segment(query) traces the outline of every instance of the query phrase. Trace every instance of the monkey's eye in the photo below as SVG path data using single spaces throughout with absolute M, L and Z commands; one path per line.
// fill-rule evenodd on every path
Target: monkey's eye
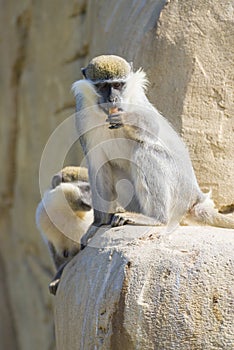
M 79 188 L 84 192 L 90 192 L 90 185 L 88 184 L 83 183 L 85 184 L 78 184 L 78 188 Z
M 100 91 L 105 90 L 108 86 L 108 84 L 106 83 L 97 83 L 99 84 L 95 84 L 96 89 Z
M 124 84 L 123 82 L 115 82 L 117 83 L 113 83 L 112 86 L 113 88 L 117 90 L 121 90 L 123 88 Z

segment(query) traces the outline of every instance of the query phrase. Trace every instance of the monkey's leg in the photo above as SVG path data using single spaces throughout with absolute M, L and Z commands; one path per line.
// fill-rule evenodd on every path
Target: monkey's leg
M 159 226 L 164 224 L 150 217 L 146 216 L 142 214 L 131 212 L 122 212 L 120 213 L 115 213 L 112 218 L 111 225 L 113 227 L 127 225 L 125 224 L 144 226 Z
M 88 159 L 91 165 L 91 170 L 90 181 L 92 193 L 92 198 L 94 214 L 94 221 L 85 234 L 81 239 L 81 250 L 87 245 L 89 239 L 91 239 L 102 225 L 110 225 L 117 206 L 116 199 L 116 194 L 115 185 L 112 174 L 113 170 L 108 162 L 104 163 L 102 167 L 97 170 L 94 167 L 92 170 L 92 165 L 95 165 L 96 159 L 92 160 Z

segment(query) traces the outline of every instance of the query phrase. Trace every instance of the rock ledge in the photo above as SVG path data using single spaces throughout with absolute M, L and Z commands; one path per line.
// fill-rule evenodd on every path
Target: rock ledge
M 128 226 L 118 228 L 100 230 L 87 248 L 76 256 L 66 268 L 55 300 L 55 315 L 57 350 L 122 349 L 131 350 L 139 349 L 176 350 L 198 349 L 214 350 L 219 349 L 232 350 L 234 345 L 234 319 L 233 296 L 234 274 L 233 270 L 234 230 L 221 229 L 208 227 L 181 227 L 169 236 L 165 236 L 162 229 Z

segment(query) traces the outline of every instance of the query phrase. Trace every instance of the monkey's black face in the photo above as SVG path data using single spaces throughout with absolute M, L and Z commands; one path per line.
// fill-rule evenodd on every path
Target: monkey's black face
M 98 102 L 100 106 L 108 116 L 109 112 L 110 109 L 114 109 L 116 108 L 121 109 L 121 104 L 123 99 L 122 96 L 123 92 L 125 88 L 125 82 L 111 82 L 113 83 L 105 82 L 101 82 L 103 83 L 99 83 L 95 84 L 95 87 L 100 97 Z
M 75 182 L 71 183 L 72 186 L 70 191 L 65 192 L 66 199 L 67 199 L 70 206 L 74 211 L 90 211 L 92 208 L 92 202 L 90 185 L 88 182 L 78 181 L 79 182 Z

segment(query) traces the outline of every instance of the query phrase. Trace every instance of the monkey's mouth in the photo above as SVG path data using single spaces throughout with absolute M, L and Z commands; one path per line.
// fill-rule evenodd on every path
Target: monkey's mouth
M 123 111 L 123 109 L 115 105 L 113 106 L 107 106 L 109 105 L 104 106 L 101 104 L 99 104 L 99 106 L 107 116 L 109 116 L 113 114 L 116 114 Z
M 83 211 L 89 211 L 93 208 L 92 207 L 90 204 L 86 203 L 82 203 L 82 207 Z
M 108 115 L 116 114 L 121 110 L 117 107 L 112 107 L 108 109 Z

